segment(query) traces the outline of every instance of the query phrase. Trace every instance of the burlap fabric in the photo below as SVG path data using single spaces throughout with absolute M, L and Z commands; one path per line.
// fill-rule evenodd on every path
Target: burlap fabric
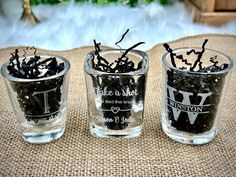
M 220 121 L 220 128 L 218 136 L 211 143 L 200 146 L 195 146 L 180 144 L 169 139 L 163 132 L 160 125 L 161 116 L 161 57 L 164 52 L 162 45 L 158 45 L 148 51 L 150 59 L 150 67 L 148 79 L 144 120 L 144 132 L 140 137 L 132 139 L 108 139 L 96 138 L 90 135 L 89 130 L 89 122 L 87 116 L 87 106 L 85 81 L 83 71 L 83 62 L 86 55 L 94 47 L 84 47 L 66 51 L 50 51 L 40 50 L 39 53 L 51 53 L 64 56 L 69 59 L 72 65 L 70 76 L 68 106 L 68 119 L 65 134 L 58 140 L 52 143 L 43 145 L 34 145 L 26 143 L 18 134 L 18 128 L 2 77 L 0 79 L 0 176 L 59 176 L 133 176 L 138 177 L 145 176 L 184 176 L 188 177 L 193 176 L 201 177 L 206 176 L 227 176 L 232 177 L 236 175 L 236 95 L 235 67 L 233 71 L 225 103 L 222 110 L 223 114 Z M 207 47 L 222 51 L 231 57 L 236 61 L 236 36 L 210 35 L 190 37 L 175 41 L 170 43 L 173 48 L 185 46 L 200 46 L 206 37 L 209 39 Z M 10 57 L 10 53 L 15 49 L 13 48 L 0 49 L 0 63 L 1 65 Z

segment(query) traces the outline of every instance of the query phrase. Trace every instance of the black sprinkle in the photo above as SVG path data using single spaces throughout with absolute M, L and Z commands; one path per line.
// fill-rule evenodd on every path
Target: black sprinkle
M 118 45 L 117 44 L 121 42 L 122 42 L 124 38 L 129 31 L 129 29 L 127 29 L 125 33 L 124 33 L 119 41 L 114 44 L 116 45 L 120 48 L 122 48 Z
M 200 61 L 204 52 L 205 52 L 205 46 L 208 41 L 208 39 L 204 39 L 206 40 L 204 41 L 202 47 L 202 51 L 198 52 L 193 49 L 191 51 L 187 52 L 187 55 L 190 55 L 192 52 L 197 55 L 197 58 L 193 65 L 190 69 L 190 71 L 194 71 L 194 70 L 198 63 L 199 63 L 200 66 L 198 67 L 201 68 L 201 61 Z
M 37 49 L 33 47 L 28 49 L 28 47 L 22 50 L 24 51 L 23 57 L 24 57 L 20 62 L 19 57 L 19 53 L 18 49 L 15 49 L 15 52 L 10 54 L 12 56 L 9 60 L 9 64 L 7 68 L 9 72 L 9 74 L 15 77 L 20 78 L 27 78 L 34 79 L 46 77 L 54 75 L 60 72 L 64 69 L 64 64 L 62 63 L 58 63 L 55 57 L 50 57 L 45 59 L 41 59 L 41 57 L 37 55 L 36 54 Z M 26 59 L 27 50 L 34 50 L 34 56 L 33 56 L 28 59 Z M 42 75 L 42 71 L 43 69 L 45 70 L 46 68 L 47 72 L 46 73 Z

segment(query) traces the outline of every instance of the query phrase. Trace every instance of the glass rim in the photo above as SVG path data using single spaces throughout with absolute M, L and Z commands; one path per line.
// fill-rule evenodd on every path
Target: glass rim
M 226 58 L 229 62 L 229 66 L 225 69 L 220 71 L 212 72 L 200 72 L 185 70 L 180 69 L 176 67 L 174 67 L 170 64 L 168 64 L 166 59 L 169 54 L 170 56 L 170 53 L 169 52 L 165 52 L 162 57 L 162 64 L 163 64 L 167 67 L 178 71 L 187 73 L 203 75 L 209 75 L 220 74 L 228 72 L 232 69 L 234 65 L 234 61 L 227 55 L 224 53 L 214 49 L 206 48 L 205 49 L 205 50 L 215 52 Z M 173 49 L 173 52 L 180 51 L 188 49 L 203 49 L 200 47 L 181 47 L 179 48 Z
M 112 73 L 100 71 L 95 69 L 91 67 L 89 67 L 89 61 L 91 61 L 93 57 L 91 56 L 96 56 L 95 52 L 97 51 L 93 50 L 88 53 L 85 60 L 84 65 L 83 67 L 85 72 L 89 74 L 102 75 L 118 76 L 135 75 L 139 75 L 143 74 L 147 72 L 149 67 L 149 63 L 148 65 L 149 59 L 147 53 L 143 51 L 139 50 L 130 50 L 128 53 L 128 54 L 141 56 L 141 60 L 139 61 L 143 61 L 142 68 L 135 71 L 133 71 L 125 73 Z M 126 49 L 104 49 L 100 51 L 100 54 L 107 54 L 113 52 L 117 53 L 121 51 L 126 51 Z
M 47 80 L 52 79 L 54 79 L 60 76 L 64 75 L 69 71 L 70 67 L 70 63 L 65 57 L 57 55 L 43 54 L 38 56 L 42 57 L 40 58 L 47 57 L 56 57 L 58 59 L 62 60 L 64 64 L 65 68 L 60 72 L 54 75 L 46 77 L 33 79 L 31 78 L 21 78 L 15 77 L 11 75 L 7 72 L 7 66 L 9 65 L 10 61 L 5 62 L 2 66 L 1 69 L 1 73 L 3 77 L 10 81 L 23 82 L 34 82 Z M 26 55 L 26 58 L 32 57 L 35 55 Z M 18 59 L 21 60 L 25 58 L 25 57 L 22 56 Z

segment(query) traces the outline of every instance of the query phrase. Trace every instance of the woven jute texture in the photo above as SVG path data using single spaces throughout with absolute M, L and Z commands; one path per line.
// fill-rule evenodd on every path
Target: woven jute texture
M 136 177 L 157 176 L 184 176 L 188 177 L 193 176 L 199 177 L 208 176 L 227 176 L 232 177 L 236 175 L 236 84 L 236 68 L 233 69 L 225 102 L 222 109 L 223 115 L 220 120 L 220 128 L 217 137 L 209 144 L 198 146 L 185 145 L 170 140 L 163 132 L 161 128 L 161 57 L 165 51 L 162 45 L 158 45 L 147 52 L 150 58 L 150 67 L 147 86 L 143 133 L 140 137 L 131 139 L 119 139 L 96 138 L 90 135 L 87 111 L 86 89 L 83 71 L 83 64 L 86 54 L 94 48 L 92 47 L 84 47 L 66 51 L 51 51 L 39 50 L 38 53 L 56 54 L 66 57 L 71 63 L 68 104 L 68 119 L 64 135 L 59 139 L 53 143 L 41 145 L 33 145 L 26 142 L 20 137 L 18 132 L 19 128 L 17 125 L 6 89 L 2 77 L 0 77 L 0 176 L 51 176 L 55 177 L 70 176 L 132 176 Z M 205 38 L 210 39 L 206 47 L 221 51 L 229 55 L 232 59 L 236 60 L 236 36 L 212 35 L 199 36 L 184 38 L 180 40 L 171 42 L 170 45 L 174 48 L 186 46 L 201 46 Z M 0 49 L 0 63 L 1 65 L 10 58 L 10 53 L 14 51 L 15 47 L 12 48 Z

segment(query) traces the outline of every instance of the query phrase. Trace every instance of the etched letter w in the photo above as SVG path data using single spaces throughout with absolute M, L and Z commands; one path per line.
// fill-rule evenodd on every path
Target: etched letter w
M 190 96 L 194 95 L 192 94 L 194 93 L 182 91 L 178 91 L 178 92 L 182 94 L 183 98 L 182 102 L 178 102 L 175 100 L 175 96 L 174 92 L 177 92 L 177 90 L 176 89 L 171 87 L 167 85 L 167 89 L 169 94 L 170 103 L 169 105 L 172 109 L 174 117 L 174 120 L 177 121 L 179 117 L 182 110 L 175 106 L 172 105 L 177 104 L 182 105 L 188 107 L 195 106 L 210 106 L 208 105 L 203 105 L 205 101 L 208 96 L 212 95 L 212 93 L 199 93 L 196 95 L 201 97 L 201 101 L 200 101 L 199 105 L 192 105 L 190 100 Z M 189 118 L 190 124 L 194 124 L 195 121 L 199 113 L 200 112 L 196 112 L 187 110 L 186 112 L 187 112 Z

